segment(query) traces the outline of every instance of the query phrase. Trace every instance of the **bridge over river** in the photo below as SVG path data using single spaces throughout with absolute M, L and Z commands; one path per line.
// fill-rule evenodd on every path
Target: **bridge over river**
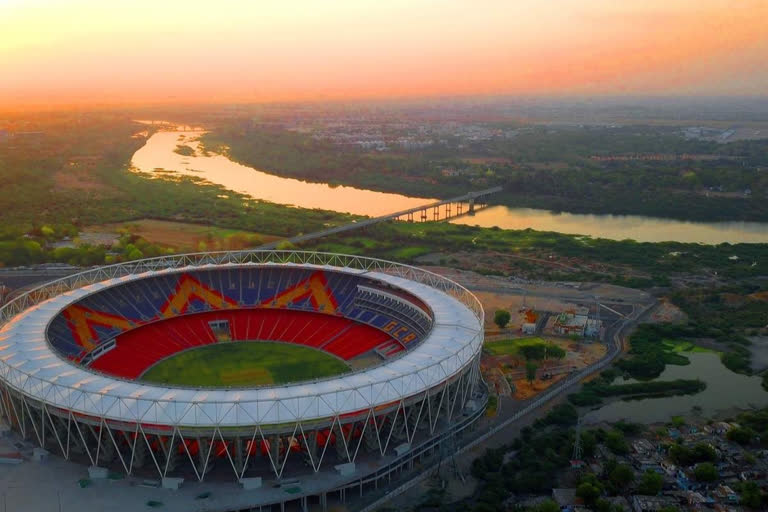
M 450 219 L 465 215 L 471 215 L 488 206 L 487 197 L 502 190 L 501 186 L 496 186 L 485 190 L 470 192 L 464 195 L 427 204 L 381 216 L 356 221 L 343 225 L 311 233 L 304 234 L 266 244 L 260 247 L 264 249 L 273 249 L 279 244 L 285 242 L 298 243 L 369 226 L 382 222 L 394 220 L 413 222 L 432 222 Z

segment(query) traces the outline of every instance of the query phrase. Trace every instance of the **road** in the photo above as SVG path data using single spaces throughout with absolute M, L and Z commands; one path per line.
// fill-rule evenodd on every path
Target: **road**
M 30 267 L 28 268 L 20 267 L 5 269 L 0 269 L 0 304 L 3 303 L 2 287 L 6 287 L 11 290 L 11 293 L 5 296 L 5 300 L 16 295 L 36 285 L 55 280 L 80 271 L 85 270 L 83 268 L 70 266 L 63 266 L 59 267 Z

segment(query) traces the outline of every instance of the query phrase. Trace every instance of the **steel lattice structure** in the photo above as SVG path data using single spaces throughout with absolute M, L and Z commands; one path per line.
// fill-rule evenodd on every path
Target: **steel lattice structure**
M 484 310 L 473 294 L 455 282 L 426 270 L 383 260 L 328 253 L 253 250 L 167 256 L 91 269 L 44 285 L 23 294 L 0 309 L 0 412 L 19 433 L 44 447 L 95 466 L 108 466 L 128 474 L 153 473 L 159 476 L 185 476 L 203 480 L 217 461 L 217 473 L 226 472 L 238 479 L 252 475 L 271 474 L 278 478 L 309 468 L 316 473 L 334 464 L 376 460 L 394 452 L 401 453 L 448 430 L 471 409 L 480 379 L 479 357 L 483 341 Z M 177 388 L 129 382 L 92 373 L 58 357 L 47 343 L 46 330 L 51 318 L 78 298 L 122 282 L 186 270 L 229 268 L 258 265 L 286 265 L 372 275 L 422 299 L 434 312 L 434 325 L 428 337 L 413 351 L 375 367 L 329 379 L 262 388 L 222 390 Z M 253 451 L 254 442 L 262 448 Z

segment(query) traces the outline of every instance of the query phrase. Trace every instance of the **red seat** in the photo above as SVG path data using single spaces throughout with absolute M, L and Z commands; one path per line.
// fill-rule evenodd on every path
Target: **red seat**
M 361 324 L 340 316 L 286 309 L 257 308 L 236 310 L 212 311 L 175 317 L 140 326 L 117 336 L 115 348 L 97 358 L 90 366 L 95 370 L 121 377 L 132 379 L 137 378 L 158 361 L 184 350 L 217 342 L 216 338 L 208 323 L 214 320 L 229 320 L 231 341 L 251 341 L 262 340 L 288 342 L 319 348 L 345 360 L 353 358 L 372 350 L 390 339 L 389 334 L 366 324 Z M 393 354 L 403 348 L 387 345 L 386 356 Z

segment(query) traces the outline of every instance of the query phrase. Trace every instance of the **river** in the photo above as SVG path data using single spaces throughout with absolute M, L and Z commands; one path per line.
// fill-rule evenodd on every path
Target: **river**
M 197 151 L 199 143 L 195 140 L 199 133 L 160 131 L 151 136 L 145 145 L 136 152 L 132 159 L 132 165 L 136 170 L 152 174 L 161 171 L 174 171 L 180 174 L 202 178 L 231 190 L 262 200 L 312 209 L 322 209 L 367 216 L 379 216 L 436 201 L 435 199 L 409 197 L 397 194 L 385 193 L 345 186 L 332 186 L 276 176 L 233 161 L 226 156 L 217 154 L 184 156 L 174 151 L 179 144 L 188 145 Z
M 367 216 L 378 216 L 416 207 L 436 200 L 429 198 L 418 198 L 392 193 L 385 193 L 345 186 L 335 186 L 276 176 L 230 160 L 227 156 L 217 154 L 184 156 L 174 151 L 180 143 L 197 150 L 200 132 L 160 131 L 150 137 L 145 145 L 134 154 L 131 164 L 136 170 L 152 174 L 161 171 L 172 171 L 185 175 L 198 177 L 253 198 L 305 208 L 316 208 Z M 731 243 L 768 243 L 768 223 L 730 222 L 713 223 L 691 222 L 639 216 L 591 215 L 559 213 L 543 210 L 495 206 L 478 212 L 474 215 L 454 219 L 453 223 L 512 229 L 527 229 L 584 235 L 619 240 L 630 238 L 641 242 L 676 241 L 708 244 Z
M 707 384 L 706 389 L 698 394 L 636 400 L 617 400 L 585 415 L 584 422 L 590 424 L 601 422 L 614 422 L 622 419 L 633 422 L 646 423 L 666 422 L 673 416 L 691 415 L 694 407 L 700 408 L 699 413 L 704 417 L 715 415 L 720 412 L 768 406 L 768 393 L 762 387 L 760 377 L 743 375 L 732 372 L 722 364 L 718 355 L 714 353 L 685 353 L 692 363 L 686 366 L 668 365 L 657 380 L 692 379 L 700 379 Z M 619 378 L 614 382 L 618 384 L 632 382 Z
M 643 242 L 654 242 L 673 241 L 709 244 L 732 243 L 768 243 L 768 224 L 753 222 L 714 222 L 708 223 L 629 215 L 606 215 L 559 213 L 544 210 L 524 208 L 510 208 L 503 206 L 493 206 L 477 212 L 474 216 L 467 216 L 454 220 L 453 223 L 490 227 L 497 226 L 506 229 L 524 229 L 529 228 L 540 231 L 553 231 L 563 233 L 585 235 L 616 240 L 631 239 Z

